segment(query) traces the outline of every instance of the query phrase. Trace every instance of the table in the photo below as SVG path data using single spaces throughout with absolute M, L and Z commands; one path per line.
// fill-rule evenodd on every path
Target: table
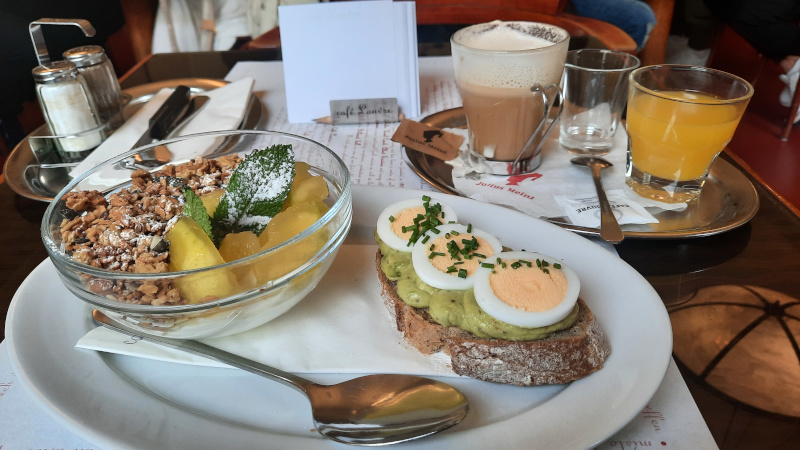
M 774 388 L 776 379 L 760 390 L 750 382 L 747 368 L 752 366 L 753 345 L 769 349 L 778 344 L 774 333 L 760 333 L 760 344 L 750 344 L 741 352 L 735 345 L 749 340 L 739 330 L 725 331 L 722 326 L 730 322 L 744 327 L 737 315 L 738 306 L 733 313 L 719 306 L 711 308 L 688 308 L 691 302 L 705 296 L 724 299 L 727 303 L 745 301 L 759 295 L 771 302 L 790 303 L 799 297 L 796 277 L 800 270 L 800 218 L 749 174 L 761 197 L 761 207 L 754 220 L 740 228 L 717 236 L 676 240 L 627 240 L 615 247 L 619 255 L 641 273 L 653 284 L 672 313 L 673 327 L 676 331 L 674 357 L 684 379 L 673 366 L 666 377 L 678 386 L 677 393 L 686 392 L 681 382 L 688 384 L 703 416 L 720 444 L 731 420 L 751 420 L 754 424 L 735 437 L 744 442 L 758 443 L 771 442 L 797 431 L 787 419 L 800 414 L 790 408 L 796 392 L 791 390 L 791 383 L 781 392 Z M 1 239 L 10 256 L 0 259 L 3 277 L 0 281 L 0 310 L 4 315 L 13 294 L 24 278 L 46 255 L 40 242 L 38 226 L 46 205 L 17 196 L 4 184 L 0 184 L 0 209 L 6 216 L 6 228 Z M 222 78 L 236 61 L 268 58 L 247 51 L 153 56 L 124 77 L 123 87 L 162 79 L 200 76 Z M 791 359 L 791 352 L 761 352 L 767 357 L 757 360 L 758 364 L 775 363 L 775 368 L 765 372 L 784 372 L 786 377 L 797 379 L 797 358 Z M 18 386 L 0 378 L 0 408 L 15 395 L 20 395 Z M 641 419 L 647 421 L 653 428 L 668 427 L 661 410 L 643 411 Z M 87 445 L 78 439 L 70 441 L 29 442 L 28 447 Z M 633 439 L 616 441 L 612 439 L 598 448 L 619 448 L 636 445 Z M 700 448 L 713 445 L 702 426 L 695 442 Z M 781 314 L 779 307 L 764 308 L 770 315 L 765 322 L 775 320 Z M 42 419 L 43 412 L 29 409 L 22 414 L 28 418 Z M 774 425 L 780 434 L 768 436 L 763 430 Z M 681 416 L 697 414 L 689 400 L 689 406 Z M 62 430 L 56 427 L 47 433 L 50 437 L 59 436 Z M 747 172 L 731 155 L 725 155 L 733 164 Z M 653 401 L 663 401 L 665 396 L 660 392 Z M 668 444 L 650 439 L 652 446 Z M 420 179 L 411 183 L 425 185 Z M 697 327 L 697 323 L 714 326 Z M 770 401 L 756 401 L 765 397 Z M 699 332 L 711 329 L 712 333 Z M 37 422 L 44 429 L 51 429 Z

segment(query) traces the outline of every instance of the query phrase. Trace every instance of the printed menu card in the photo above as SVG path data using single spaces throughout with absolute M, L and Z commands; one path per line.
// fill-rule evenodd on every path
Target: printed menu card
M 415 2 L 354 1 L 284 6 L 279 7 L 281 42 L 289 123 L 309 122 L 330 115 L 330 100 L 396 98 L 401 112 L 407 117 L 420 116 L 420 101 Z

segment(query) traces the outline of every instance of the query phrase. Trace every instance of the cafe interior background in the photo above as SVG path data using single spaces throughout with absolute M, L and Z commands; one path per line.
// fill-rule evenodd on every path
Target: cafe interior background
M 726 152 L 752 171 L 774 193 L 785 200 L 796 214 L 800 214 L 800 133 L 786 125 L 792 111 L 778 105 L 776 100 L 783 86 L 778 77 L 780 70 L 775 63 L 760 56 L 748 43 L 729 28 L 720 26 L 706 55 L 706 65 L 738 75 L 750 81 L 755 87 L 755 94 Z M 719 448 L 795 448 L 800 439 L 800 413 L 787 413 L 751 405 L 734 399 L 729 393 L 730 386 L 711 384 L 680 364 L 680 355 L 675 356 Z M 180 39 L 170 38 L 170 33 L 181 32 L 180 28 L 155 22 L 164 20 L 164 5 L 180 5 L 182 1 L 132 0 L 119 0 L 119 26 L 103 44 L 119 76 L 123 75 L 156 50 L 171 51 Z M 686 2 L 679 0 L 649 0 L 659 20 L 645 48 L 639 54 L 644 66 L 668 61 L 680 50 L 686 25 L 682 12 Z M 280 48 L 279 29 L 271 27 L 277 23 L 276 14 L 262 14 L 250 28 L 260 31 L 252 36 L 226 37 L 212 44 L 214 50 L 234 49 L 256 53 Z M 420 56 L 449 54 L 449 37 L 452 30 L 464 26 L 444 23 L 437 24 L 419 21 Z M 36 100 L 25 102 L 23 111 L 16 117 L 21 128 L 0 139 L 0 166 L 13 149 L 20 132 L 23 137 L 44 123 Z M 775 386 L 751 386 L 754 396 L 775 397 L 774 402 L 791 402 L 800 405 L 800 395 L 797 388 L 785 391 Z M 532 1 L 529 8 L 550 8 L 553 15 L 568 18 L 571 10 L 566 1 Z M 798 362 L 792 361 L 774 361 L 774 370 L 797 370 Z M 588 46 L 597 45 L 595 36 L 587 35 L 576 40 Z M 759 440 L 746 440 L 742 436 L 755 432 Z M 274 8 L 277 2 L 262 1 L 261 4 Z M 96 26 L 104 20 L 100 18 L 92 21 Z M 189 48 L 194 52 L 212 49 Z M 201 0 L 185 2 L 200 5 Z M 496 3 L 479 1 L 473 3 L 484 4 Z M 800 337 L 795 328 L 795 340 Z M 418 6 L 429 2 L 417 1 Z M 682 338 L 676 333 L 676 342 Z

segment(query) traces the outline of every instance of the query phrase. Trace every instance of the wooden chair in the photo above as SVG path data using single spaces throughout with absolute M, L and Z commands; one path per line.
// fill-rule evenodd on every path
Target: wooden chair
M 657 22 L 650 35 L 644 47 L 638 56 L 640 58 L 642 66 L 660 64 L 664 62 L 668 37 L 669 37 L 675 4 L 675 0 L 646 0 L 653 10 L 655 14 Z
M 572 14 L 565 12 L 569 0 L 416 0 L 417 25 L 463 25 L 487 22 L 493 20 L 512 20 L 533 21 L 547 23 L 561 27 L 568 31 L 572 37 L 591 37 L 597 39 L 605 48 L 630 53 L 636 53 L 636 44 L 627 34 L 617 27 L 605 22 Z
M 761 54 L 743 38 L 726 24 L 720 31 L 714 44 L 709 59 L 708 66 L 735 74 L 747 80 L 758 90 L 758 82 L 765 67 L 769 63 L 768 59 Z M 794 128 L 794 119 L 800 110 L 800 89 L 796 89 L 787 113 L 782 119 L 780 126 L 780 138 L 783 142 L 788 140 Z M 775 99 L 775 108 L 779 107 Z
M 636 53 L 636 44 L 626 33 L 611 24 L 597 20 L 579 16 L 565 12 L 569 0 L 416 0 L 417 25 L 465 25 L 486 22 L 497 19 L 502 20 L 517 20 L 543 22 L 559 26 L 568 31 L 573 38 L 583 37 L 596 39 L 603 47 L 628 53 Z M 279 30 L 271 30 L 247 44 L 246 48 L 252 49 L 280 47 Z

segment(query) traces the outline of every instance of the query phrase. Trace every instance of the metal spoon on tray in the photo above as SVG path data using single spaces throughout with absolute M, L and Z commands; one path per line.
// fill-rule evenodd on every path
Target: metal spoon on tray
M 106 327 L 150 341 L 215 360 L 287 385 L 306 395 L 310 401 L 316 430 L 325 437 L 341 443 L 356 445 L 384 445 L 402 442 L 430 435 L 454 426 L 464 418 L 468 411 L 468 401 L 462 393 L 450 385 L 430 379 L 417 376 L 384 374 L 363 376 L 335 385 L 320 385 L 294 375 L 209 346 L 198 341 L 174 339 L 142 334 L 113 321 L 98 310 L 94 310 L 93 319 Z
M 624 239 L 624 235 L 614 215 L 602 185 L 601 176 L 601 170 L 607 167 L 611 167 L 612 163 L 604 159 L 597 157 L 584 156 L 571 159 L 571 162 L 577 165 L 590 167 L 598 197 L 601 214 L 601 219 L 600 236 L 609 243 L 619 243 Z

